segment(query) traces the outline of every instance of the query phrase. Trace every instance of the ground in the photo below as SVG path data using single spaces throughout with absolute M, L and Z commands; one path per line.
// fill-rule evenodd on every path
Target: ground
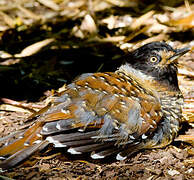
M 128 179 L 135 180 L 139 179 L 144 180 L 150 180 L 159 179 L 163 180 L 174 179 L 174 180 L 193 179 L 194 178 L 193 161 L 193 153 L 192 146 L 186 143 L 179 142 L 175 142 L 169 146 L 163 149 L 147 150 L 138 153 L 124 161 L 118 162 L 112 160 L 108 160 L 101 162 L 96 162 L 86 157 L 82 158 L 80 157 L 76 158 L 78 159 L 69 157 L 67 153 L 63 153 L 63 151 L 55 151 L 39 154 L 34 155 L 30 160 L 28 160 L 23 164 L 11 170 L 5 172 L 1 172 L 0 175 L 8 177 L 15 179 L 25 180 L 30 179 L 34 180 L 45 179 L 53 180 L 64 179 L 122 179 Z M 12 121 L 12 126 L 7 130 L 11 131 L 21 124 L 22 120 L 25 115 L 24 113 L 6 112 L 1 114 L 4 116 L 4 125 L 8 122 Z
M 25 125 L 26 118 L 49 102 L 50 97 L 56 94 L 57 89 L 72 81 L 77 75 L 90 72 L 114 71 L 121 62 L 123 54 L 146 43 L 154 41 L 165 41 L 176 48 L 190 46 L 192 50 L 179 60 L 179 85 L 185 100 L 183 111 L 186 120 L 178 136 L 172 144 L 162 149 L 145 150 L 137 153 L 122 162 L 114 161 L 114 157 L 101 161 L 94 161 L 86 157 L 72 157 L 62 149 L 53 149 L 49 147 L 44 151 L 34 155 L 29 159 L 13 169 L 6 171 L 0 171 L 0 178 L 5 180 L 14 179 L 50 180 L 71 179 L 103 179 L 158 180 L 190 180 L 194 179 L 194 93 L 194 35 L 193 14 L 194 6 L 193 1 L 162 0 L 152 1 L 94 0 L 30 0 L 26 1 L 10 0 L 0 0 L 0 85 L 0 138 Z

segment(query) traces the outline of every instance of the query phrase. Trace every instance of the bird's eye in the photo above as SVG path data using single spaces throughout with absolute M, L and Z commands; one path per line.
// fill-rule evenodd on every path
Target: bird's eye
M 156 56 L 152 56 L 151 58 L 150 56 L 150 61 L 153 63 L 157 62 L 158 58 Z

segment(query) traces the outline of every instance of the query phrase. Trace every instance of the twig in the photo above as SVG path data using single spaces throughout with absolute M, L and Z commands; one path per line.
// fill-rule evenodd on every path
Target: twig
M 13 100 L 5 98 L 1 98 L 0 100 L 4 103 L 19 107 L 26 109 L 33 113 L 35 113 L 37 112 L 33 109 L 40 109 L 44 107 L 43 105 L 32 104 L 21 102 L 20 102 Z

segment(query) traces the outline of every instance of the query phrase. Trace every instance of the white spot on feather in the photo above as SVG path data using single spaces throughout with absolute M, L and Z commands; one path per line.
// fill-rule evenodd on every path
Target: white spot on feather
M 42 135 L 38 133 L 37 135 L 36 133 L 37 137 L 42 137 Z
M 116 114 L 117 113 L 121 113 L 121 110 L 119 109 L 115 109 Z
M 102 92 L 107 95 L 109 93 L 107 91 L 103 90 Z
M 101 110 L 106 112 L 107 110 L 107 109 L 103 107 L 102 109 L 101 107 Z
M 156 121 L 153 120 L 152 123 L 155 125 L 157 125 Z
M 72 154 L 82 154 L 82 153 L 77 151 L 73 148 L 70 148 L 66 151 Z
M 127 104 L 123 101 L 120 101 L 121 106 L 122 105 L 123 105 Z
M 121 88 L 121 91 L 126 92 L 128 91 L 124 88 Z
M 78 129 L 79 132 L 84 132 L 84 129 Z
M 122 94 L 118 95 L 122 98 L 126 97 Z
M 129 134 L 130 139 L 133 139 L 134 141 L 135 137 L 131 135 L 130 135 Z
M 59 130 L 61 130 L 61 127 L 59 123 L 57 123 L 56 128 Z
M 32 143 L 34 144 L 38 144 L 42 142 L 41 140 L 37 140 Z
M 159 111 L 159 113 L 158 113 L 161 118 L 163 115 L 163 113 Z
M 105 157 L 106 156 L 102 156 L 97 154 L 92 154 L 91 157 L 93 159 L 101 159 Z
M 59 142 L 58 142 L 54 143 L 55 148 L 56 147 L 60 147 L 58 148 L 63 147 L 68 147 L 66 145 Z
M 144 133 L 142 136 L 142 139 L 146 139 L 148 136 L 147 137 Z
M 150 119 L 151 117 L 149 113 L 146 113 L 148 118 Z
M 118 94 L 114 94 L 115 97 L 119 97 L 119 95 Z
M 61 112 L 65 114 L 69 114 L 70 112 L 70 110 L 65 109 L 61 109 Z
M 101 76 L 99 78 L 104 81 L 105 81 L 105 78 Z
M 108 82 L 104 82 L 105 85 L 110 86 L 110 84 Z
M 102 92 L 98 89 L 93 90 L 97 93 L 98 93 Z
M 177 114 L 172 111 L 171 112 L 172 116 L 177 119 L 179 118 Z
M 94 116 L 97 114 L 93 111 L 91 111 L 91 115 Z
M 118 153 L 116 157 L 116 159 L 122 161 L 120 160 L 124 160 L 128 157 L 126 156 L 124 157 L 119 154 L 121 153 Z
M 25 141 L 24 146 L 29 146 L 30 145 L 27 141 L 26 143 Z
M 91 76 L 92 79 L 96 79 L 96 77 L 95 76 Z
M 48 131 L 48 127 L 43 126 L 42 130 L 47 132 Z
M 60 141 L 53 139 L 54 138 L 50 136 L 45 139 L 51 143 L 58 143 Z
M 82 101 L 82 107 L 86 107 L 86 101 Z
M 150 125 L 150 128 L 154 128 L 154 126 L 152 125 Z

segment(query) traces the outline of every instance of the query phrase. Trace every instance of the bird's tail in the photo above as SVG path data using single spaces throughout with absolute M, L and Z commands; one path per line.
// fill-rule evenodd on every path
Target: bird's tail
M 40 136 L 40 132 L 42 127 L 42 122 L 37 122 L 31 127 L 25 130 L 23 130 L 16 132 L 11 135 L 9 135 L 0 139 L 0 143 L 2 146 L 0 149 L 0 160 L 4 160 L 0 163 L 0 168 L 6 169 L 14 166 L 28 157 L 35 152 L 40 150 L 47 146 L 49 143 Z

